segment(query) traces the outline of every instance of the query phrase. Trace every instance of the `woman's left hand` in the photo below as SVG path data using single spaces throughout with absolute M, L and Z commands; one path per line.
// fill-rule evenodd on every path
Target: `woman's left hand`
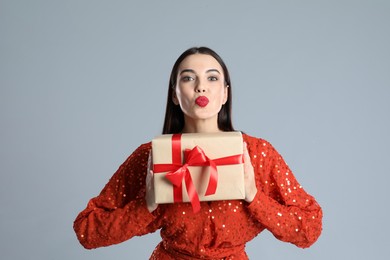
M 251 163 L 251 161 L 247 147 L 247 144 L 248 143 L 244 142 L 244 172 L 245 192 L 245 199 L 248 203 L 252 202 L 254 198 L 257 193 L 257 186 L 256 188 L 254 169 Z
M 154 176 L 152 169 L 152 165 L 153 165 L 152 161 L 151 150 L 149 154 L 148 163 L 146 177 L 146 194 L 145 196 L 147 207 L 150 213 L 154 211 L 157 207 L 158 205 L 159 204 L 155 203 L 155 196 L 153 180 Z

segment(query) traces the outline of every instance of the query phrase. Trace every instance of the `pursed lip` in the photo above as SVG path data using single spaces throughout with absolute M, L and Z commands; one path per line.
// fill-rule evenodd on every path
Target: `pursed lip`
M 209 104 L 209 99 L 205 96 L 200 96 L 196 98 L 195 102 L 198 106 L 203 107 L 207 106 L 208 102 Z

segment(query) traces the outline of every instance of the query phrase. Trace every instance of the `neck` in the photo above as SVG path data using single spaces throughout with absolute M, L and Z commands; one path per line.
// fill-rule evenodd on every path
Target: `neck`
M 218 127 L 217 117 L 208 119 L 201 119 L 193 120 L 195 119 L 185 117 L 185 124 L 182 132 L 185 133 L 208 133 L 221 132 L 221 131 Z

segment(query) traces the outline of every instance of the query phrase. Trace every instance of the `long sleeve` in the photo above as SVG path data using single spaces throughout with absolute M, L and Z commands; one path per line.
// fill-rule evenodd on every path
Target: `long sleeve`
M 247 136 L 248 149 L 255 172 L 258 191 L 254 199 L 248 206 L 252 216 L 258 220 L 263 225 L 277 238 L 283 241 L 292 243 L 299 247 L 304 248 L 311 246 L 317 240 L 321 233 L 322 229 L 322 209 L 313 197 L 304 190 L 295 178 L 293 174 L 279 153 L 267 141 L 259 139 L 254 140 Z
M 127 160 L 123 163 L 112 177 L 98 196 L 90 200 L 86 208 L 77 217 L 74 223 L 74 229 L 80 242 L 85 248 L 90 249 L 119 243 L 131 238 L 131 237 L 153 232 L 158 228 L 158 221 L 156 221 L 157 210 L 151 214 L 147 209 L 145 201 L 145 177 L 147 166 L 147 161 L 150 148 L 150 143 L 139 146 L 135 152 L 129 156 Z

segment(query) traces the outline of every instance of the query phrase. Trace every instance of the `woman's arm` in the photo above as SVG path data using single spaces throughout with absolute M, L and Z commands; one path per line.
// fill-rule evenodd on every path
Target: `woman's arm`
M 156 219 L 158 213 L 157 209 L 152 215 L 148 210 L 145 201 L 145 180 L 147 168 L 147 162 L 150 149 L 150 143 L 140 146 L 119 168 L 98 196 L 90 200 L 86 208 L 77 217 L 74 223 L 74 229 L 80 242 L 85 248 L 90 249 L 120 243 L 134 236 L 138 236 L 152 232 L 159 228 Z
M 248 148 L 256 178 L 257 193 L 253 200 L 248 207 L 253 216 L 280 240 L 293 243 L 299 247 L 305 248 L 310 246 L 317 240 L 321 233 L 322 229 L 322 212 L 321 208 L 314 198 L 305 191 L 298 182 L 289 168 L 281 156 L 267 141 L 257 139 L 257 142 L 252 142 L 252 145 L 248 145 Z

